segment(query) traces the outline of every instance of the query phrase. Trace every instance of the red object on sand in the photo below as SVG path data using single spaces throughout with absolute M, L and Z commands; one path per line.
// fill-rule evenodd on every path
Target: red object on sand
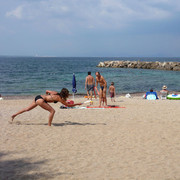
M 69 104 L 74 104 L 74 101 L 72 100 L 67 100 L 66 102 Z
M 87 108 L 124 108 L 126 107 L 113 106 L 101 107 L 103 106 L 99 107 L 101 106 L 87 106 Z

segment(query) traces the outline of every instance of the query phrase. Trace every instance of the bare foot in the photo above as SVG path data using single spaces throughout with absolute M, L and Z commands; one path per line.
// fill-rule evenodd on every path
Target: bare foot
M 16 115 L 13 115 L 11 116 L 12 120 L 13 121 Z

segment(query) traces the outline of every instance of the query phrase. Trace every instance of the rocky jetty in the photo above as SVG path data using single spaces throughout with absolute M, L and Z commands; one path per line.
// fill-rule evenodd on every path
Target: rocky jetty
M 180 71 L 180 62 L 157 62 L 159 61 L 154 62 L 138 61 L 103 61 L 105 62 L 100 62 L 97 66 L 97 67 L 114 68 L 130 68 L 147 69 L 152 69 L 165 70 Z

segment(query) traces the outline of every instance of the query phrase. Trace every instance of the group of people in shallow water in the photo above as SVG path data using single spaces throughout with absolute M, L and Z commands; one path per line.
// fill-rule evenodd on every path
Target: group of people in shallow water
M 91 74 L 91 72 L 88 72 L 88 76 L 86 77 L 85 84 L 85 88 L 87 91 L 87 96 L 89 100 L 89 97 L 92 101 L 92 96 L 93 92 L 93 90 L 95 95 L 95 90 L 96 90 L 99 96 L 99 106 L 103 105 L 107 106 L 107 100 L 106 95 L 107 87 L 107 83 L 103 76 L 98 72 L 95 73 L 96 77 L 96 84 L 95 81 L 94 77 Z M 114 100 L 115 96 L 115 91 L 114 82 L 111 82 L 111 84 L 109 88 L 109 93 L 112 101 L 116 101 Z M 100 85 L 100 89 L 98 92 L 97 86 L 98 88 L 98 83 Z
M 48 125 L 51 126 L 55 111 L 53 108 L 49 103 L 55 103 L 59 102 L 68 107 L 73 107 L 78 105 L 82 105 L 83 103 L 70 104 L 66 102 L 67 99 L 69 95 L 69 93 L 68 89 L 64 88 L 63 88 L 60 93 L 59 93 L 55 91 L 46 90 L 46 94 L 44 95 L 37 95 L 33 101 L 28 107 L 24 108 L 11 116 L 12 120 L 13 121 L 16 116 L 23 113 L 31 110 L 38 106 L 50 112 L 49 116 Z M 91 72 L 88 72 L 88 76 L 86 77 L 85 86 L 86 91 L 87 89 L 88 97 L 92 98 L 92 93 L 95 87 L 97 90 L 98 84 L 100 84 L 99 97 L 99 104 L 100 106 L 105 103 L 105 106 L 107 106 L 106 90 L 107 90 L 107 83 L 103 76 L 98 72 L 94 73 L 96 74 L 96 88 L 95 85 L 95 81 L 93 77 L 92 75 L 91 77 Z M 112 83 L 109 89 L 110 94 L 112 99 L 115 95 L 115 90 L 114 83 Z M 90 96 L 89 96 L 89 92 L 90 92 Z

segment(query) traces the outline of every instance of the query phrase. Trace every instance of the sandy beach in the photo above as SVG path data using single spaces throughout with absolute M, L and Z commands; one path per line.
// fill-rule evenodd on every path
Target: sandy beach
M 126 108 L 110 109 L 60 109 L 60 103 L 55 104 L 51 104 L 56 111 L 53 122 L 51 127 L 47 126 L 49 113 L 39 107 L 16 117 L 13 123 L 8 123 L 11 119 L 11 115 L 30 104 L 34 98 L 22 98 L 18 99 L 8 98 L 0 101 L 0 122 L 1 126 L 0 135 L 0 180 L 19 180 L 30 179 L 45 180 L 50 179 L 54 180 L 65 179 L 69 180 L 74 179 L 92 180 L 96 179 L 145 180 L 180 180 L 180 100 L 159 100 L 151 101 L 145 100 L 140 96 L 135 96 L 132 98 L 126 98 L 123 96 L 118 96 L 115 102 L 111 102 L 108 97 L 108 105 L 118 105 Z M 75 97 L 75 102 L 83 102 L 87 100 L 82 97 Z M 98 105 L 98 100 L 93 100 L 93 106 Z

